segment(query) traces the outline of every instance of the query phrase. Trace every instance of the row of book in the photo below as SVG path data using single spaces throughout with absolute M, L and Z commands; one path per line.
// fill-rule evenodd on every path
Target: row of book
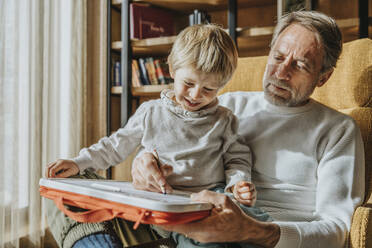
M 132 87 L 139 87 L 145 85 L 154 85 L 169 84 L 174 80 L 170 77 L 168 65 L 165 58 L 158 59 L 160 58 L 147 57 L 147 58 L 132 59 Z
M 166 59 L 162 59 L 150 57 L 134 59 L 132 61 L 132 87 L 138 87 L 146 85 L 157 85 L 168 84 L 174 82 L 170 76 L 168 66 L 166 62 Z M 111 76 L 112 86 L 122 86 L 121 77 L 121 64 L 119 60 L 113 61 L 112 73 Z

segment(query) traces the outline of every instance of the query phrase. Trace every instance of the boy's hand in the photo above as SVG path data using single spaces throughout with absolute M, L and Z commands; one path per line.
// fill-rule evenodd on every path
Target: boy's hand
M 237 200 L 241 203 L 248 206 L 254 206 L 254 205 L 256 201 L 257 193 L 254 184 L 246 181 L 240 181 L 234 186 L 233 187 L 233 194 L 236 200 Z
M 70 160 L 64 160 L 60 159 L 50 164 L 46 167 L 45 176 L 48 178 L 66 178 L 78 174 L 80 170 L 78 166 L 74 161 Z
M 167 183 L 166 178 L 167 176 L 171 175 L 173 171 L 173 167 L 169 165 L 163 164 L 159 167 L 158 161 L 155 157 L 153 153 L 146 152 L 138 157 L 134 159 L 132 166 L 132 171 L 131 171 L 133 182 L 132 181 L 133 186 L 137 189 L 150 191 L 157 192 L 163 192 L 171 193 L 173 190 L 171 186 Z

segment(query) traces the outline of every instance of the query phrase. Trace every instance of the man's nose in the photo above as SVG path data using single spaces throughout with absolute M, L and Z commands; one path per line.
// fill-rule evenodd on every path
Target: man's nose
M 290 61 L 284 61 L 277 67 L 276 71 L 275 76 L 276 74 L 277 79 L 284 80 L 288 80 L 290 79 L 291 71 L 291 65 Z

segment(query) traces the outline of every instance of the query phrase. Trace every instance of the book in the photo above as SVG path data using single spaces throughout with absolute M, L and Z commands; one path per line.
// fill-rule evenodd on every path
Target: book
M 206 13 L 208 12 L 197 10 L 198 9 L 194 10 L 192 14 L 189 15 L 189 26 L 191 26 L 197 24 L 207 24 L 211 22 L 211 16 Z
M 135 59 L 133 59 L 132 62 L 132 86 L 135 87 L 140 87 L 142 85 L 140 75 L 138 63 L 139 62 Z
M 99 222 L 118 217 L 136 222 L 134 229 L 139 223 L 154 224 L 177 224 L 189 222 L 209 216 L 211 208 L 214 206 L 210 203 L 192 202 L 189 196 L 191 192 L 175 191 L 178 194 L 167 194 L 138 190 L 134 188 L 130 182 L 107 180 L 81 179 L 70 178 L 41 178 L 39 182 L 39 191 L 41 196 L 54 200 L 57 207 L 67 215 L 77 221 L 82 222 Z M 64 205 L 79 207 L 90 211 L 80 212 L 73 212 Z
M 166 83 L 163 71 L 161 67 L 160 61 L 159 59 L 155 59 L 154 62 L 156 74 L 159 84 L 166 84 Z
M 192 192 L 184 191 L 174 190 L 175 194 L 164 194 L 155 192 L 139 190 L 134 188 L 131 182 L 109 180 L 62 178 L 40 178 L 39 185 L 66 191 L 100 198 L 110 200 L 121 203 L 131 204 L 139 207 L 143 207 L 159 211 L 182 212 L 186 212 L 202 210 L 207 210 L 211 208 L 211 204 L 191 202 L 189 197 Z
M 165 36 L 171 36 L 175 34 L 174 29 L 174 18 L 173 13 L 164 9 L 152 6 L 148 4 L 142 3 L 130 3 L 130 35 L 131 39 L 141 39 L 158 37 Z
M 151 85 L 158 85 L 159 83 L 157 77 L 155 68 L 154 61 L 152 57 L 149 57 L 145 59 L 145 64 L 149 78 Z
M 114 64 L 114 71 L 113 76 L 114 74 L 113 82 L 113 86 L 120 86 L 121 84 L 121 65 L 120 61 L 116 61 Z
M 168 84 L 173 83 L 173 79 L 172 79 L 169 71 L 169 67 L 167 63 L 167 59 L 165 57 L 164 59 L 160 59 L 160 66 L 162 70 L 166 84 Z
M 143 85 L 149 85 L 151 84 L 148 76 L 147 71 L 145 64 L 145 60 L 144 58 L 140 58 L 138 59 L 140 75 L 142 84 Z

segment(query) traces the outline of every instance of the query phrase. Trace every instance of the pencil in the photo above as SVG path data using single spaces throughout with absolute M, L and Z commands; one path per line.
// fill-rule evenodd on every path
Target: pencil
M 157 162 L 159 168 L 160 170 L 161 164 L 157 151 L 154 149 L 152 153 Z M 166 190 L 164 185 L 160 185 L 162 193 L 165 194 L 166 194 Z

